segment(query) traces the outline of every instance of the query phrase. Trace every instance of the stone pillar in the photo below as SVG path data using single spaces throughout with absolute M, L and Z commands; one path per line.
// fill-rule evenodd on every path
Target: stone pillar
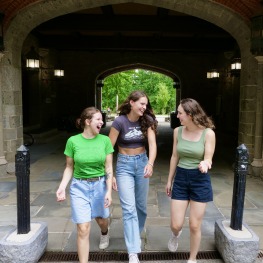
M 2 89 L 0 89 L 0 124 L 0 177 L 6 175 L 6 166 L 7 162 L 4 153 L 4 148 L 3 141 L 4 143 L 3 130 L 3 113 L 2 96 Z M 0 52 L 0 63 L 2 59 L 2 58 L 4 55 L 4 53 L 2 52 Z M 1 79 L 0 78 L 0 82 L 1 84 Z M 1 87 L 3 85 L 0 85 L 0 86 Z
M 262 147 L 263 125 L 263 56 L 257 56 L 254 58 L 256 58 L 258 62 L 258 66 L 257 87 L 257 95 L 256 116 L 255 129 L 254 154 L 254 158 L 252 163 L 251 164 L 253 176 L 259 177 L 261 175 L 263 166 L 262 155 Z

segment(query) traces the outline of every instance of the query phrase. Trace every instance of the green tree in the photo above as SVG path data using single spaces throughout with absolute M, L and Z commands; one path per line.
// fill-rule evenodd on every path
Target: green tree
M 113 74 L 104 79 L 104 85 L 102 89 L 102 108 L 105 109 L 109 107 L 110 107 L 112 111 L 116 112 L 116 108 L 118 108 L 119 104 L 119 102 L 122 102 L 126 97 L 129 92 L 131 92 L 131 87 L 130 87 L 132 80 L 130 74 L 128 74 L 124 71 L 119 73 Z
M 160 83 L 157 85 L 158 89 L 158 95 L 155 95 L 155 103 L 156 101 L 155 108 L 156 112 L 160 113 L 161 114 L 165 114 L 167 113 L 167 109 L 168 103 L 170 98 L 169 93 L 167 86 L 163 83 Z
M 104 86 L 102 92 L 103 109 L 109 107 L 114 111 L 116 111 L 116 107 L 125 100 L 127 96 L 131 91 L 136 90 L 142 90 L 146 92 L 150 100 L 155 113 L 158 114 L 166 114 L 174 110 L 175 106 L 175 90 L 173 87 L 173 80 L 169 77 L 160 73 L 148 70 L 142 69 L 133 69 L 113 74 L 104 79 Z

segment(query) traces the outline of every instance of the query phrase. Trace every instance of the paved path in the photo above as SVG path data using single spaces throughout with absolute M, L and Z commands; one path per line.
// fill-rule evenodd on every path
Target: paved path
M 65 165 L 65 158 L 63 154 L 66 139 L 72 134 L 62 132 L 59 136 L 47 143 L 35 144 L 29 148 L 31 156 L 30 183 L 31 222 L 43 221 L 48 223 L 48 251 L 76 252 L 76 229 L 70 218 L 70 206 L 69 199 L 62 203 L 56 202 L 55 192 L 60 182 Z M 169 222 L 170 224 L 169 199 L 165 193 L 165 187 L 169 166 L 169 161 L 173 143 L 172 130 L 168 123 L 161 123 L 159 128 L 158 143 L 158 155 L 154 169 L 154 174 L 150 181 L 150 188 L 148 202 L 148 216 L 145 231 L 142 235 L 142 248 L 144 252 L 163 251 L 168 251 L 167 245 L 170 235 Z M 214 202 L 209 202 L 202 226 L 202 234 L 201 251 L 216 251 L 214 240 L 214 222 L 218 219 L 230 219 L 231 214 L 233 183 L 233 171 L 232 166 L 235 155 L 235 147 L 232 138 L 217 134 L 217 146 L 211 175 L 214 193 Z M 263 250 L 263 181 L 257 178 L 253 178 L 248 175 L 247 179 L 243 221 L 260 237 L 260 249 Z M 9 175 L 5 178 L 0 178 L 0 239 L 16 224 L 16 175 Z M 106 251 L 126 251 L 123 234 L 121 210 L 117 193 L 113 192 L 113 204 L 111 208 L 110 229 L 110 245 Z M 189 251 L 189 243 L 188 214 L 187 212 L 183 232 L 179 244 L 178 251 Z M 98 226 L 93 221 L 91 233 L 91 251 L 98 251 L 99 235 Z M 109 124 L 102 132 L 108 134 Z M 222 260 L 208 260 L 211 262 L 218 263 Z M 198 260 L 200 263 L 209 261 Z M 186 262 L 178 260 L 175 262 Z

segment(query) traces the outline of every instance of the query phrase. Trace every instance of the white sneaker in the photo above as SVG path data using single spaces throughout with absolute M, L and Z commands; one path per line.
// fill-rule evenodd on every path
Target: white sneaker
M 102 235 L 100 236 L 100 240 L 99 249 L 106 249 L 109 245 L 109 233 L 106 234 L 108 235 Z
M 140 263 L 139 259 L 138 258 L 137 254 L 132 253 L 130 254 L 129 255 L 129 263 Z
M 197 263 L 197 261 L 188 260 L 187 263 Z
M 169 251 L 173 252 L 177 252 L 176 251 L 178 247 L 178 239 L 180 236 L 182 232 L 182 231 L 181 229 L 176 237 L 172 232 L 172 237 L 170 239 L 168 243 L 168 247 Z

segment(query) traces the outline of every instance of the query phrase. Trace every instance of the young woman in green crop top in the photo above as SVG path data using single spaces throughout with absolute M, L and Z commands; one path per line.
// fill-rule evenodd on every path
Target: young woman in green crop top
M 213 195 L 210 177 L 208 171 L 211 167 L 212 163 L 212 159 L 215 149 L 215 140 L 214 125 L 212 121 L 206 114 L 198 102 L 190 98 L 181 100 L 179 107 L 177 116 L 182 126 L 175 128 L 174 133 L 173 151 L 170 161 L 170 166 L 166 190 L 167 195 L 171 198 L 171 227 L 172 235 L 168 243 L 168 247 L 171 252 L 176 252 L 178 245 L 178 239 L 181 234 L 187 208 L 190 206 L 190 216 L 189 220 L 190 234 L 190 254 L 188 263 L 196 263 L 196 258 L 199 248 L 201 240 L 201 226 L 207 202 L 213 201 Z

